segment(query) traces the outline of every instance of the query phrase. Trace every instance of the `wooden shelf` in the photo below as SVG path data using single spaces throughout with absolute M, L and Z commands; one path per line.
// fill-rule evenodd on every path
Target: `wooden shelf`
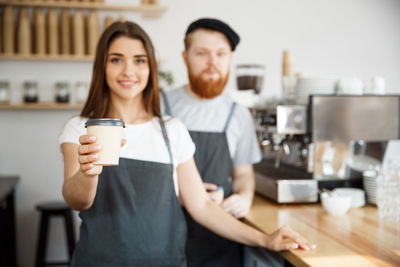
M 59 8 L 84 9 L 114 10 L 115 11 L 134 11 L 141 12 L 143 16 L 150 17 L 157 17 L 162 15 L 167 9 L 166 7 L 157 5 L 111 5 L 102 3 L 92 2 L 65 1 L 17 1 L 12 1 L 0 2 L 0 6 L 7 6 L 30 7 L 36 7 Z
M 0 104 L 0 110 L 80 110 L 83 108 L 83 104 L 58 103 L 50 102 L 42 102 L 37 103 L 32 103 L 10 104 Z
M 0 54 L 0 60 L 32 60 L 37 61 L 35 60 L 50 61 L 67 61 L 80 62 L 78 61 L 87 62 L 91 62 L 95 59 L 94 58 L 93 56 L 85 55 L 80 56 L 74 55 L 42 55 L 32 54 L 28 55 L 18 54 Z
M 60 61 L 81 62 L 93 62 L 94 58 L 94 56 L 86 55 L 79 56 L 75 55 L 61 55 L 63 54 L 57 55 L 39 55 L 35 54 L 25 55 L 16 53 L 14 54 L 4 54 L 0 53 L 0 61 L 3 60 L 14 60 L 18 61 L 19 60 L 24 61 L 28 60 L 28 61 L 32 60 L 33 61 Z M 167 61 L 165 58 L 160 58 L 162 59 L 157 59 L 157 64 L 159 64 L 163 63 Z
M 67 1 L 42 1 L 18 1 L 14 0 L 10 1 L 0 1 L 0 6 L 34 7 L 57 8 L 86 9 L 90 9 L 122 11 L 135 11 L 140 13 L 142 17 L 151 18 L 155 18 L 161 16 L 167 9 L 166 7 L 155 5 L 112 5 L 96 2 Z M 16 53 L 12 54 L 4 54 L 0 53 L 0 60 L 30 60 L 34 61 L 38 60 L 45 61 L 52 61 L 93 62 L 95 56 L 89 55 L 49 55 L 45 54 L 41 55 L 35 54 L 31 54 L 25 55 Z

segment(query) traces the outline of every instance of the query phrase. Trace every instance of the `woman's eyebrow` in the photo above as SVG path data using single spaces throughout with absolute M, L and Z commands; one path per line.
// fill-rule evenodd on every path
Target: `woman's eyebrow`
M 108 56 L 120 56 L 121 57 L 125 55 L 118 53 L 117 53 L 109 53 Z M 132 56 L 134 57 L 146 57 L 148 56 L 144 54 L 141 54 L 137 55 Z
M 122 58 L 123 54 L 117 53 L 116 53 L 109 53 L 108 56 L 121 56 Z

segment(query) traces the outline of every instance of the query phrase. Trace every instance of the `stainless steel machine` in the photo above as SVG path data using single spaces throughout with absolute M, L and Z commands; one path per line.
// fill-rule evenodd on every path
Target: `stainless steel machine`
M 325 188 L 330 189 L 349 186 L 362 188 L 362 171 L 376 167 L 382 159 L 386 148 L 387 141 L 400 138 L 400 96 L 390 95 L 311 95 L 307 105 L 277 105 L 262 109 L 253 109 L 259 143 L 263 151 L 263 161 L 255 165 L 256 177 L 256 191 L 279 203 L 318 202 L 318 189 Z

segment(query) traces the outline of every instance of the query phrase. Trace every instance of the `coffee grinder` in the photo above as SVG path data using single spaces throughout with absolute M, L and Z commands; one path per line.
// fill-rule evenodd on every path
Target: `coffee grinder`
M 235 72 L 236 74 L 237 88 L 238 90 L 232 94 L 233 99 L 241 104 L 250 108 L 260 105 L 260 93 L 263 87 L 264 79 L 265 68 L 263 65 L 255 64 L 241 64 L 236 66 Z

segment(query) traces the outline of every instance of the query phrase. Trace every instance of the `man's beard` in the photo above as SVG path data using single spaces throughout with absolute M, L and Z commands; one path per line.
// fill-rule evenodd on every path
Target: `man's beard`
M 191 89 L 195 94 L 202 98 L 210 99 L 220 95 L 223 91 L 227 83 L 229 76 L 229 72 L 223 77 L 221 71 L 216 68 L 210 68 L 203 71 L 197 76 L 194 75 L 189 66 L 188 70 Z M 210 71 L 210 70 L 218 72 L 219 76 L 218 80 L 207 79 L 207 80 L 203 79 L 202 76 L 204 73 Z

